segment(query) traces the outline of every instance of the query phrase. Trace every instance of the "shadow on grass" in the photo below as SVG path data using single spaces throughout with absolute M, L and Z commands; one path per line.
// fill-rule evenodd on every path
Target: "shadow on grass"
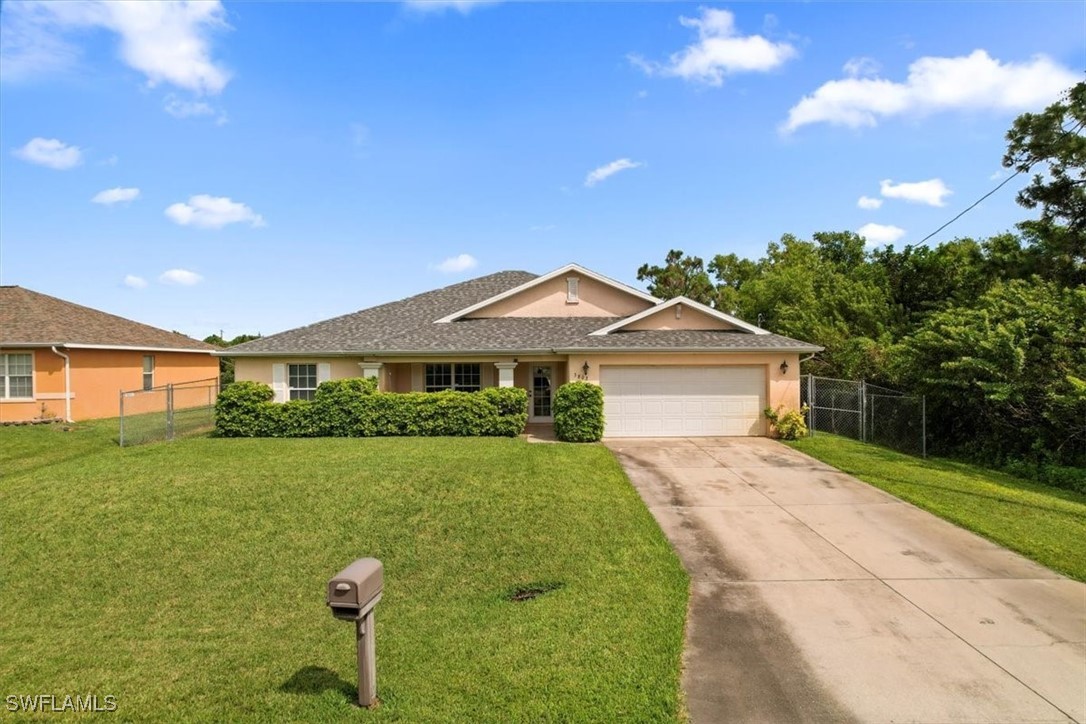
M 344 680 L 336 673 L 324 667 L 312 666 L 306 666 L 295 672 L 290 678 L 280 685 L 279 690 L 286 693 L 310 695 L 316 695 L 330 690 L 339 692 L 349 701 L 353 703 L 357 700 L 358 692 L 357 685 Z

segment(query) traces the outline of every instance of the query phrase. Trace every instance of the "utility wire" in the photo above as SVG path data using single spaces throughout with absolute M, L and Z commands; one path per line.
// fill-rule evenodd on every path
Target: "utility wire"
M 1040 159 L 1038 158 L 1031 158 L 1026 167 L 1021 167 L 1010 176 L 1002 181 L 994 188 L 985 194 L 972 204 L 919 241 L 916 245 L 921 245 L 949 226 L 995 193 L 1017 176 L 1031 169 Z M 1086 121 L 1081 121 L 1070 129 L 1060 129 L 1061 135 L 1069 135 L 1075 133 L 1086 125 Z
M 977 206 L 986 199 L 991 196 L 1014 178 L 1024 172 L 1020 169 L 997 185 L 997 186 L 985 194 L 968 207 L 922 239 L 917 245 L 921 245 L 929 239 L 933 237 Z

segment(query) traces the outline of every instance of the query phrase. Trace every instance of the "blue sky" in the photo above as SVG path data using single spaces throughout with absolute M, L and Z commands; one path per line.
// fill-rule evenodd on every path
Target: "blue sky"
M 4 3 L 0 12 L 0 280 L 201 338 L 213 332 L 268 334 L 495 271 L 519 268 L 542 273 L 572 261 L 636 286 L 636 268 L 676 247 L 705 258 L 728 252 L 757 257 L 785 232 L 804 237 L 821 230 L 862 230 L 872 243 L 914 244 L 1000 182 L 1005 131 L 1019 112 L 1042 109 L 1086 70 L 1086 4 L 1078 2 L 756 4 L 626 3 Z M 1029 214 L 1013 202 L 1020 176 L 932 241 L 1005 232 Z

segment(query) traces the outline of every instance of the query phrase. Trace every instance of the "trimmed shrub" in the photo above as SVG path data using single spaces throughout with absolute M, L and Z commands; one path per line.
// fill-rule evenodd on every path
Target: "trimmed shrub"
M 792 410 L 782 413 L 778 410 L 767 408 L 763 411 L 775 429 L 778 437 L 785 440 L 794 440 L 808 435 L 808 429 L 805 420 L 805 416 L 809 409 L 805 404 L 800 410 Z
M 215 410 L 215 422 L 217 435 L 228 437 L 253 437 L 264 436 L 263 427 L 264 405 L 269 404 L 274 397 L 272 389 L 266 384 L 248 381 L 232 383 L 223 388 L 216 401 Z
M 522 433 L 527 420 L 527 391 L 515 388 L 491 388 L 475 393 L 449 391 L 436 393 L 384 393 L 376 391 L 376 379 L 354 378 L 324 382 L 319 386 L 312 401 L 293 401 L 281 404 L 272 403 L 273 394 L 270 388 L 260 383 L 235 383 L 246 387 L 217 402 L 217 434 L 227 437 L 315 437 L 438 436 L 516 436 Z
M 601 440 L 604 429 L 603 400 L 603 389 L 598 385 L 582 381 L 573 381 L 560 386 L 555 393 L 553 407 L 555 436 L 560 440 L 570 442 L 595 442 Z

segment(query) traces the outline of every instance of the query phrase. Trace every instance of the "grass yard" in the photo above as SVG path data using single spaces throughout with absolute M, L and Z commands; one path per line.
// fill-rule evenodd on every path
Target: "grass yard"
M 1086 581 L 1086 495 L 1042 485 L 966 463 L 936 458 L 921 459 L 841 437 L 819 433 L 787 444 L 877 487 L 1075 579 Z
M 195 438 L 123 449 L 115 447 L 116 423 L 0 429 L 0 652 L 0 693 L 115 696 L 123 720 L 589 721 L 682 719 L 679 674 L 688 581 L 676 557 L 609 452 L 599 445 L 533 445 L 511 439 L 376 439 L 264 440 Z M 385 595 L 377 609 L 378 709 L 355 708 L 356 672 L 353 625 L 333 620 L 324 604 L 326 580 L 352 560 L 366 555 L 385 562 Z M 534 582 L 560 586 L 530 601 L 510 602 L 507 593 Z

